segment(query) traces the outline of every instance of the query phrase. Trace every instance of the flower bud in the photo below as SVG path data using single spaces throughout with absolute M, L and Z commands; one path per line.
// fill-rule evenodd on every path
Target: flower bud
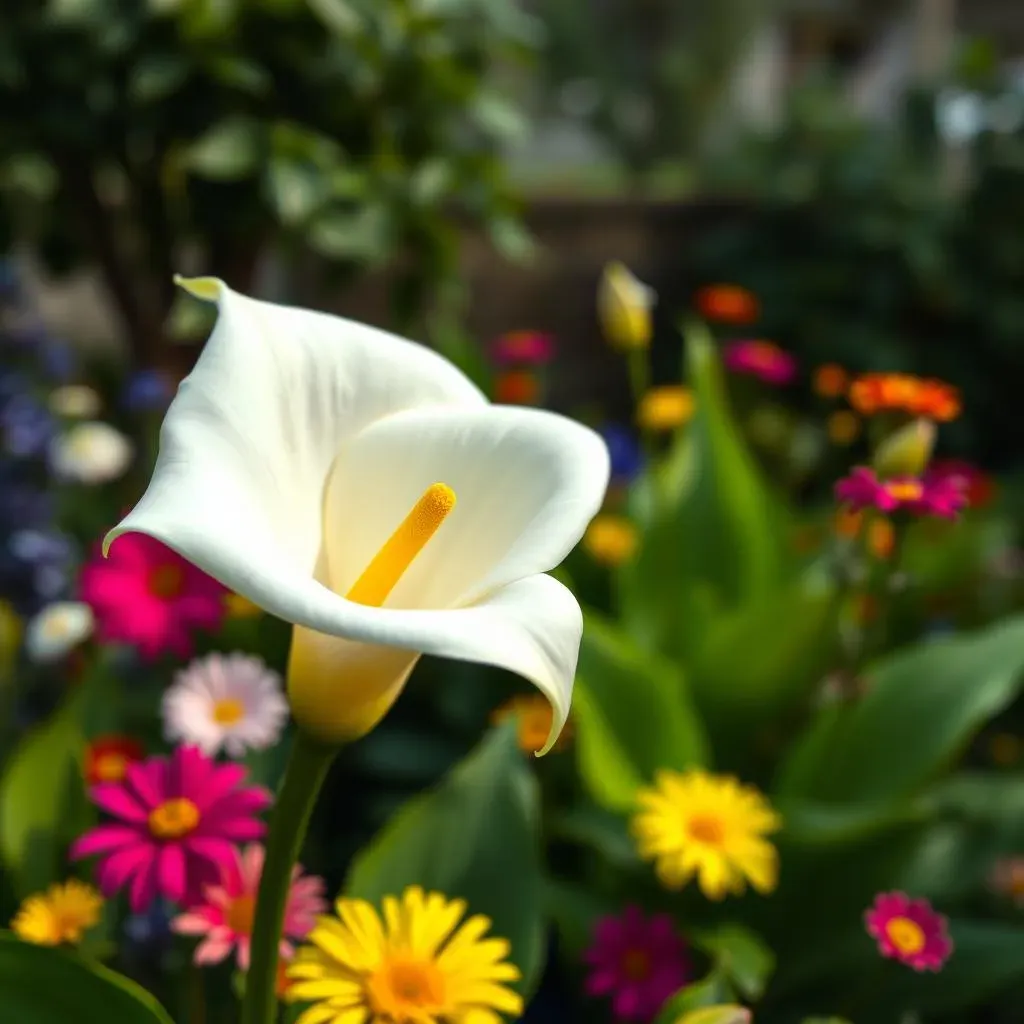
M 674 1024 L 750 1024 L 753 1018 L 749 1009 L 735 1004 L 705 1007 L 688 1012 L 678 1019 Z
M 656 298 L 655 291 L 640 281 L 620 262 L 614 262 L 606 266 L 598 288 L 597 305 L 599 321 L 606 339 L 613 347 L 627 351 L 649 347 L 653 331 L 652 320 L 652 311 Z
M 936 428 L 933 421 L 925 419 L 918 419 L 898 430 L 883 441 L 876 450 L 873 461 L 874 467 L 880 479 L 896 477 L 916 477 L 921 475 L 927 467 L 933 451 L 936 435 Z

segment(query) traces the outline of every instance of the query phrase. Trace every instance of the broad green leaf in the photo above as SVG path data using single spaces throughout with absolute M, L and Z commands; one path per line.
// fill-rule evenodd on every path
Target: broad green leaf
M 888 804 L 880 805 L 876 802 L 857 804 L 838 804 L 782 797 L 774 802 L 783 819 L 787 842 L 806 847 L 834 847 L 873 835 L 897 824 L 926 821 L 930 815 L 928 805 L 922 800 L 892 806 Z
M 778 502 L 769 491 L 745 443 L 728 407 L 721 364 L 712 341 L 704 328 L 694 328 L 686 333 L 686 359 L 689 383 L 696 397 L 696 413 L 688 428 L 693 444 L 693 485 L 683 499 L 680 522 L 695 576 L 714 582 L 730 603 L 739 604 L 771 596 L 783 574 L 783 557 L 786 547 L 780 526 Z
M 375 260 L 381 257 L 389 245 L 391 228 L 388 210 L 377 204 L 367 204 L 352 212 L 330 211 L 319 215 L 310 227 L 309 236 L 310 244 L 323 255 L 334 259 L 355 260 Z
M 715 969 L 704 979 L 686 986 L 666 1001 L 653 1024 L 679 1024 L 680 1018 L 685 1019 L 686 1015 L 700 1009 L 720 1006 L 734 1001 L 735 995 L 729 983 L 720 970 Z
M 741 996 L 754 1001 L 762 996 L 775 966 L 775 956 L 759 937 L 747 929 L 737 925 L 724 925 L 713 931 L 699 933 L 693 937 L 694 944 L 711 957 L 717 970 L 733 984 Z
M 59 875 L 62 842 L 69 815 L 73 808 L 76 785 L 80 793 L 82 787 L 79 764 L 84 742 L 80 721 L 85 707 L 84 688 L 80 687 L 48 721 L 27 734 L 13 753 L 0 780 L 0 852 L 20 895 L 24 896 L 54 881 Z
M 596 806 L 581 805 L 555 817 L 548 826 L 550 833 L 585 847 L 596 849 L 611 864 L 620 869 L 634 869 L 640 864 L 640 859 L 634 842 L 629 833 L 627 822 L 623 816 Z
M 145 55 L 140 58 L 131 71 L 128 87 L 128 94 L 133 101 L 144 104 L 162 100 L 176 92 L 185 82 L 189 73 L 189 63 L 182 55 L 171 53 Z
M 517 743 L 514 722 L 495 730 L 435 789 L 410 801 L 357 857 L 346 882 L 345 894 L 377 902 L 386 894 L 398 895 L 411 884 L 467 900 L 470 913 L 483 913 L 493 921 L 492 934 L 511 940 L 511 959 L 524 974 L 520 987 L 527 995 L 536 983 L 543 958 L 543 894 L 538 827 L 538 797 L 536 781 Z
M 594 613 L 586 612 L 574 699 L 574 717 L 577 727 L 577 750 L 582 780 L 596 802 L 617 811 L 633 807 L 637 788 L 651 782 L 658 768 L 682 769 L 707 763 L 707 743 L 701 723 L 691 703 L 684 678 L 675 665 L 642 652 L 628 635 Z
M 130 980 L 96 964 L 91 964 L 68 952 L 24 943 L 10 933 L 0 932 L 0 1002 L 5 1020 L 34 1024 L 173 1024 L 170 1017 L 150 994 Z
M 216 123 L 187 148 L 184 154 L 184 165 L 198 176 L 217 181 L 233 181 L 251 176 L 259 167 L 265 142 L 264 129 L 258 121 L 244 117 L 232 117 Z
M 990 628 L 965 637 L 931 640 L 878 661 L 866 674 L 866 692 L 859 700 L 817 720 L 790 756 L 801 763 L 798 772 L 784 765 L 781 775 L 789 795 L 803 795 L 820 800 L 860 802 L 894 800 L 916 790 L 957 757 L 977 730 L 993 715 L 1008 705 L 1016 696 L 1024 663 L 1024 616 L 1014 616 Z
M 564 952 L 574 959 L 579 958 L 592 943 L 594 926 L 599 918 L 618 914 L 621 908 L 612 898 L 596 893 L 593 887 L 574 884 L 560 880 L 550 879 L 545 882 L 545 907 L 558 932 Z
M 979 1007 L 995 997 L 1019 984 L 1024 972 L 1024 928 L 997 923 L 954 920 L 950 922 L 949 930 L 954 944 L 954 953 L 938 973 L 925 975 L 908 970 L 894 970 L 880 995 L 886 1003 L 875 1002 L 855 1019 L 874 1020 L 873 1010 L 904 1009 L 927 1015 L 936 1014 L 946 1015 Z
M 831 664 L 839 643 L 838 617 L 840 604 L 833 588 L 813 588 L 809 582 L 799 581 L 785 589 L 711 620 L 704 641 L 697 647 L 688 671 L 696 701 L 711 716 L 725 719 L 727 730 L 745 734 L 751 725 L 762 725 L 802 700 Z

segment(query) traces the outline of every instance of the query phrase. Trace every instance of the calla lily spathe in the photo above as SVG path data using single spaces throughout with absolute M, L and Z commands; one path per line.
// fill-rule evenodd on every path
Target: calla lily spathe
M 306 732 L 329 743 L 355 738 L 372 728 L 396 699 L 421 653 L 497 665 L 528 678 L 548 697 L 554 709 L 550 748 L 568 715 L 582 625 L 581 611 L 571 592 L 547 574 L 574 547 L 601 504 L 610 471 L 607 451 L 598 434 L 568 419 L 539 410 L 493 406 L 455 366 L 422 346 L 341 318 L 259 301 L 235 293 L 217 279 L 179 281 L 196 296 L 218 303 L 218 322 L 203 352 L 166 413 L 153 480 L 137 506 L 106 538 L 108 545 L 125 532 L 138 531 L 160 540 L 235 592 L 295 626 L 288 691 L 296 720 Z M 440 482 L 455 493 L 455 505 L 436 524 L 378 608 L 345 597 L 424 494 Z

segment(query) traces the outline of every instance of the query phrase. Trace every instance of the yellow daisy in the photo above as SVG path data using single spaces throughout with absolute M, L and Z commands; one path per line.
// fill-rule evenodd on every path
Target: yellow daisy
M 582 541 L 584 549 L 599 564 L 614 567 L 622 564 L 631 558 L 637 549 L 639 539 L 637 529 L 629 520 L 621 516 L 609 513 L 603 513 L 596 516 L 587 528 Z
M 641 397 L 637 411 L 637 422 L 642 429 L 656 432 L 667 431 L 680 427 L 692 418 L 695 408 L 695 401 L 692 391 L 684 385 L 664 385 L 650 389 Z
M 23 903 L 11 923 L 11 929 L 23 940 L 40 945 L 55 946 L 65 943 L 76 944 L 81 941 L 84 931 L 98 923 L 103 901 L 98 892 L 89 885 L 73 879 L 61 884 L 54 884 L 45 892 L 30 896 Z
M 680 889 L 695 875 L 704 895 L 717 901 L 729 892 L 741 894 L 747 881 L 761 893 L 771 892 L 777 884 L 778 862 L 776 850 L 763 836 L 781 828 L 781 818 L 758 791 L 729 776 L 716 776 L 696 769 L 681 773 L 666 769 L 656 774 L 654 786 L 641 789 L 638 794 L 640 809 L 633 818 L 632 827 L 641 857 L 655 861 L 655 869 L 662 884 L 671 889 Z
M 502 1024 L 502 1013 L 516 1018 L 524 1012 L 522 998 L 503 983 L 518 981 L 521 972 L 506 960 L 511 948 L 507 939 L 483 937 L 492 924 L 486 916 L 476 914 L 465 921 L 466 903 L 412 885 L 399 897 L 384 897 L 382 918 L 374 906 L 364 900 L 340 898 L 335 905 L 338 918 L 321 916 L 288 969 L 288 1000 L 313 1002 L 295 1024 Z

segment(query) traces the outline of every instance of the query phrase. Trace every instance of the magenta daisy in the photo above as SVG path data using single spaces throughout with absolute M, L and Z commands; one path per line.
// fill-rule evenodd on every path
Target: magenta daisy
M 204 937 L 195 950 L 194 961 L 198 965 L 220 963 L 235 949 L 239 968 L 244 972 L 249 968 L 250 941 L 258 889 L 265 853 L 263 845 L 252 843 L 240 852 L 236 850 L 232 860 L 222 866 L 219 884 L 205 888 L 202 902 L 173 920 L 171 928 L 179 934 Z M 279 950 L 281 958 L 290 960 L 295 953 L 292 941 L 305 938 L 315 923 L 317 916 L 327 913 L 324 881 L 317 876 L 304 875 L 299 865 L 293 869 Z
M 132 910 L 145 911 L 158 895 L 186 905 L 200 901 L 205 886 L 216 883 L 223 867 L 234 862 L 236 842 L 261 838 L 266 826 L 255 816 L 271 803 L 270 793 L 261 787 L 243 786 L 247 770 L 236 764 L 216 764 L 196 747 L 180 747 L 169 758 L 155 757 L 129 765 L 123 782 L 100 783 L 90 789 L 90 798 L 99 808 L 118 820 L 92 829 L 71 846 L 72 860 L 97 855 L 101 858 L 95 875 L 101 889 L 108 897 L 127 886 Z
M 951 519 L 966 505 L 966 497 L 961 478 L 954 476 L 923 478 L 902 476 L 881 481 L 872 469 L 865 467 L 856 467 L 849 476 L 837 482 L 835 489 L 837 500 L 856 510 L 870 508 L 885 512 L 905 511 L 912 515 L 921 516 L 927 515 Z
M 593 943 L 583 956 L 591 969 L 586 981 L 586 990 L 590 995 L 610 997 L 615 1018 L 622 1021 L 649 1022 L 655 1018 L 666 1000 L 689 980 L 691 971 L 684 941 L 676 934 L 671 916 L 658 913 L 647 918 L 637 906 L 628 906 L 620 916 L 605 916 L 596 923 Z
M 138 532 L 116 538 L 105 559 L 99 549 L 82 570 L 79 585 L 82 600 L 92 608 L 95 618 L 97 640 L 109 642 L 121 642 L 135 647 L 142 656 L 151 660 L 167 652 L 186 659 L 194 652 L 193 634 L 197 629 L 212 631 L 220 627 L 225 615 L 224 587 L 173 551 L 154 539 Z
M 796 375 L 797 369 L 796 359 L 772 342 L 761 340 L 744 340 L 733 342 L 727 345 L 724 351 L 724 363 L 731 372 L 755 376 L 767 383 L 775 385 L 784 385 L 790 383 Z
M 917 971 L 938 971 L 952 954 L 953 944 L 948 934 L 946 917 L 935 912 L 926 899 L 914 900 L 901 891 L 878 894 L 872 907 L 865 912 L 865 925 L 868 932 L 878 943 L 879 952 L 884 957 L 898 960 Z
M 276 743 L 287 720 L 288 708 L 279 675 L 267 667 L 260 658 L 239 653 L 226 655 L 214 653 L 194 661 L 176 675 L 174 683 L 163 696 L 162 709 L 165 737 L 170 740 L 198 745 L 206 754 L 212 755 L 223 749 L 230 757 L 241 757 L 249 749 L 264 749 Z

